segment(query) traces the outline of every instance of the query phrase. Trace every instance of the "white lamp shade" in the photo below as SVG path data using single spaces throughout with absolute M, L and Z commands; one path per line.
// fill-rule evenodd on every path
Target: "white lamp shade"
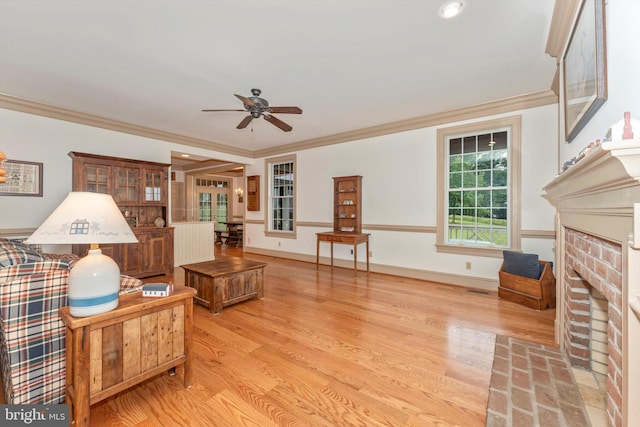
M 111 195 L 98 193 L 84 192 L 71 192 L 52 214 L 45 221 L 27 240 L 28 243 L 37 244 L 89 244 L 112 243 L 137 243 L 137 239 L 127 223 Z
M 110 258 L 97 249 L 97 244 L 114 243 L 137 243 L 137 239 L 131 230 L 111 195 L 87 192 L 71 192 L 60 205 L 34 233 L 27 239 L 27 243 L 44 244 L 88 244 L 92 245 L 87 255 L 74 264 L 70 272 L 67 297 L 71 315 L 78 317 L 89 316 L 109 311 L 118 307 L 118 295 L 120 287 L 120 271 L 118 265 Z

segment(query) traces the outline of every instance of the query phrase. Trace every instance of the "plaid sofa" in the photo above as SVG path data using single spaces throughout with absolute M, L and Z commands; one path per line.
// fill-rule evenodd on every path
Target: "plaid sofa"
M 0 364 L 4 397 L 8 404 L 45 404 L 64 403 L 65 397 L 66 358 L 65 349 L 65 327 L 58 315 L 58 309 L 66 305 L 68 276 L 73 263 L 79 258 L 75 255 L 64 255 L 44 254 L 21 242 L 0 238 Z M 141 280 L 122 275 L 121 291 L 140 286 Z

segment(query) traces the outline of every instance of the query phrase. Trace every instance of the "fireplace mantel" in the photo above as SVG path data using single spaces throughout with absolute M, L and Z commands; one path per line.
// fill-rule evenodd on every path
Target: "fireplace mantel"
M 635 205 L 640 202 L 640 139 L 605 142 L 593 148 L 590 153 L 557 177 L 544 187 L 545 197 L 552 203 L 563 218 L 562 225 L 567 226 L 608 239 L 625 243 L 633 229 Z
M 564 350 L 571 344 L 566 342 L 562 333 L 569 324 L 567 308 L 572 301 L 562 284 L 567 280 L 572 280 L 570 267 L 565 264 L 566 236 L 568 231 L 574 230 L 620 244 L 622 248 L 621 274 L 622 278 L 621 301 L 616 301 L 622 316 L 621 327 L 621 373 L 622 386 L 620 390 L 622 407 L 613 411 L 609 405 L 609 426 L 632 426 L 640 417 L 640 405 L 633 403 L 640 401 L 640 342 L 640 247 L 640 139 L 605 142 L 595 147 L 574 165 L 559 175 L 544 187 L 545 196 L 556 208 L 556 275 L 558 279 L 556 322 L 556 340 Z M 608 384 L 611 391 L 611 371 Z M 609 333 L 609 346 L 613 342 Z

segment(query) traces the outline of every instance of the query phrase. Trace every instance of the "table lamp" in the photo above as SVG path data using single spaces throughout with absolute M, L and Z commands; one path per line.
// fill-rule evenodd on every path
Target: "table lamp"
M 52 214 L 46 220 L 26 241 L 31 244 L 91 244 L 88 254 L 73 265 L 69 274 L 68 291 L 68 302 L 71 316 L 84 317 L 109 311 L 118 307 L 118 297 L 120 286 L 120 270 L 114 260 L 103 254 L 98 245 L 102 243 L 137 243 L 137 239 L 110 194 L 84 192 L 71 192 Z

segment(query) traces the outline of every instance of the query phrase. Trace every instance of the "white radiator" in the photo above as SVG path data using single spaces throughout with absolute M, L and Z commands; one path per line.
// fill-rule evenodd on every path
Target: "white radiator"
M 174 265 L 177 267 L 181 265 L 211 260 L 214 259 L 214 222 L 179 222 L 170 224 L 174 227 Z

